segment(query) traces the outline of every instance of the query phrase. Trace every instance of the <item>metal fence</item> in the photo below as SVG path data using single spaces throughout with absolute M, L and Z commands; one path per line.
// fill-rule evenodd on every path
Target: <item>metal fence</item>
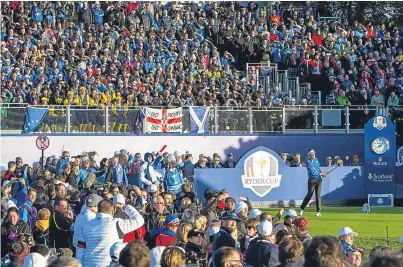
M 374 115 L 388 113 L 387 109 L 378 108 L 374 106 L 352 106 L 348 107 L 312 105 L 286 105 L 282 107 L 253 107 L 221 106 L 211 107 L 208 117 L 209 127 L 209 133 L 217 134 L 222 133 L 232 134 L 261 133 L 283 133 L 310 132 L 314 133 L 334 131 L 340 132 L 363 131 L 365 123 Z M 106 133 L 110 134 L 119 133 L 133 134 L 136 120 L 139 111 L 139 107 L 130 107 L 126 109 L 112 109 L 108 107 L 101 109 L 90 109 L 81 107 L 55 106 L 35 131 L 39 133 Z M 1 129 L 3 133 L 20 133 L 23 129 L 25 118 L 25 106 L 6 105 L 1 104 Z M 190 133 L 190 115 L 187 107 L 183 107 L 183 116 L 182 120 L 183 134 Z

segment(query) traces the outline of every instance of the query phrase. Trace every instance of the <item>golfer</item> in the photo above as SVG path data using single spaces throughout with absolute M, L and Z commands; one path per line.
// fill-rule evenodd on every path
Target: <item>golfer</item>
M 305 208 L 310 200 L 312 196 L 314 191 L 315 191 L 316 202 L 316 206 L 317 212 L 315 216 L 321 216 L 321 195 L 320 197 L 321 191 L 322 177 L 327 177 L 327 172 L 321 172 L 319 160 L 316 157 L 316 153 L 312 148 L 308 153 L 308 159 L 306 165 L 308 173 L 308 193 L 304 199 L 299 212 L 301 217 Z

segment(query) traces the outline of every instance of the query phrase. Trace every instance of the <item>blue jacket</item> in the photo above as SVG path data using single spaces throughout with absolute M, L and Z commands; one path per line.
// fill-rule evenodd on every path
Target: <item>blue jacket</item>
M 319 160 L 316 158 L 312 159 L 308 159 L 306 163 L 307 171 L 308 171 L 308 175 L 309 179 L 316 178 L 320 178 L 320 174 L 321 172 Z
M 58 174 L 63 172 L 63 167 L 64 165 L 69 163 L 70 161 L 70 159 L 68 158 L 62 158 L 57 162 L 56 169 L 56 173 Z
M 166 187 L 167 191 L 173 194 L 177 194 L 181 192 L 182 180 L 182 176 L 178 169 L 176 168 L 172 169 L 169 169 L 166 173 L 166 180 L 165 178 Z
M 43 19 L 43 14 L 41 9 L 37 6 L 35 6 L 34 8 L 33 6 L 32 13 L 32 20 L 37 21 L 42 21 Z
M 19 211 L 19 217 L 20 217 L 23 222 L 24 220 L 24 222 L 29 224 L 30 215 L 28 210 L 25 208 L 20 208 Z M 29 207 L 33 207 L 33 203 L 29 200 L 26 200 L 23 204 L 25 204 L 29 206 Z

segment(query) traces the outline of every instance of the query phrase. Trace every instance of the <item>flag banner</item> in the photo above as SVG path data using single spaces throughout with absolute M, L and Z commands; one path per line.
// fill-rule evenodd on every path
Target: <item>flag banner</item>
M 27 107 L 25 111 L 25 122 L 24 127 L 22 133 L 30 133 L 36 130 L 39 126 L 48 113 L 48 108 Z
M 210 107 L 206 107 L 201 106 L 197 107 L 189 107 L 190 122 L 191 128 L 191 133 L 208 133 L 209 131 L 209 115 Z
M 175 132 L 182 132 L 182 108 L 162 109 L 147 108 L 145 110 L 145 128 L 143 132 L 156 132 L 160 133 Z
M 142 133 L 143 133 L 143 127 L 145 116 L 146 118 L 145 112 L 145 108 L 140 108 L 135 119 L 134 125 L 134 129 L 133 129 L 135 134 L 138 135 Z

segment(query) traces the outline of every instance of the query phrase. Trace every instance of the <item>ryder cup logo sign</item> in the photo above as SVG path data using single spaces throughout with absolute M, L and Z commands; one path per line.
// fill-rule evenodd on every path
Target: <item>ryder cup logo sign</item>
M 258 151 L 249 156 L 245 161 L 244 166 L 244 175 L 241 176 L 243 187 L 251 189 L 258 196 L 262 197 L 269 193 L 272 189 L 280 186 L 281 176 L 279 173 L 279 164 L 277 158 L 271 154 L 267 152 L 263 151 Z
M 384 129 L 387 125 L 386 120 L 385 118 L 381 116 L 378 116 L 374 118 L 373 127 L 379 130 L 380 130 Z

